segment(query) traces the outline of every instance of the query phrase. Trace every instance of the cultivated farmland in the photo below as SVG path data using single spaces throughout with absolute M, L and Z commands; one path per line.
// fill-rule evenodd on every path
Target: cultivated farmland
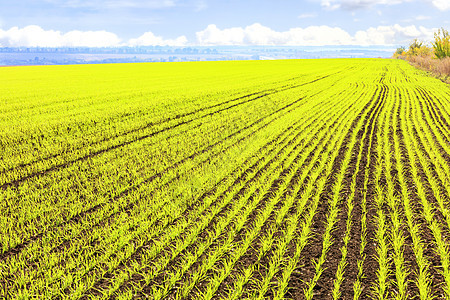
M 397 60 L 354 59 L 348 60 L 323 60 L 174 63 L 21 67 L 0 68 L 0 298 L 62 298 L 241 299 L 424 299 L 450 299 L 450 87 Z

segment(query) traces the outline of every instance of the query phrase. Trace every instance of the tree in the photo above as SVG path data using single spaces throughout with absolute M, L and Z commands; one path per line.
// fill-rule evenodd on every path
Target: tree
M 402 46 L 398 48 L 397 49 L 395 53 L 395 54 L 399 55 L 403 55 L 404 51 L 405 53 L 406 48 L 403 46 Z
M 438 32 L 434 34 L 435 39 L 433 43 L 432 43 L 436 57 L 440 59 L 447 57 L 450 57 L 450 36 L 448 31 L 443 28 L 442 28 L 438 30 Z
M 413 56 L 417 56 L 419 53 L 420 48 L 425 44 L 417 39 L 414 39 L 412 43 L 410 44 L 409 49 L 407 53 L 409 55 Z

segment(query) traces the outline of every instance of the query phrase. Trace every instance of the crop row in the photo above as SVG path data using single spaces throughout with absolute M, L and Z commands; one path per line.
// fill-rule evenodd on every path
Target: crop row
M 399 61 L 381 60 L 320 60 L 312 61 L 236 62 L 42 67 L 43 77 L 33 68 L 2 68 L 0 79 L 11 83 L 0 88 L 2 106 L 0 126 L 5 129 L 0 135 L 0 298 L 68 298 L 235 299 L 323 299 L 411 299 L 450 298 L 450 90 L 444 85 Z M 96 80 L 86 83 L 86 71 Z M 59 76 L 65 67 L 67 76 Z M 24 77 L 32 82 L 26 87 Z

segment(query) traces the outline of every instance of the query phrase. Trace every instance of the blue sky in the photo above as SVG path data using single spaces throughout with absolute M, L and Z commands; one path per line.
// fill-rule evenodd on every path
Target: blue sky
M 161 45 L 312 45 L 393 45 L 404 44 L 413 39 L 431 40 L 434 30 L 439 27 L 450 28 L 450 0 L 269 0 L 79 0 L 24 0 L 18 1 L 0 0 L 0 46 L 80 46 Z

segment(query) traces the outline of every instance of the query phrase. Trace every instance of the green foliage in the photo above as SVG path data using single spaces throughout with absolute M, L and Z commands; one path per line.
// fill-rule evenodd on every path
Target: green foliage
M 424 46 L 424 43 L 421 41 L 417 39 L 414 39 L 410 44 L 408 50 L 408 54 L 411 55 L 417 55 L 419 54 L 419 50 Z
M 419 56 L 424 57 L 430 55 L 432 52 L 432 48 L 428 47 L 424 42 L 417 40 L 419 39 L 414 39 L 409 46 L 408 50 L 406 53 L 407 55 L 412 56 Z
M 447 30 L 444 29 L 444 28 L 440 28 L 434 35 L 434 42 L 432 43 L 434 50 L 434 52 L 437 58 L 442 59 L 448 57 L 450 57 L 450 35 Z
M 406 50 L 407 49 L 403 46 L 402 46 L 398 48 L 397 49 L 395 53 L 395 54 L 400 55 L 402 55 Z

